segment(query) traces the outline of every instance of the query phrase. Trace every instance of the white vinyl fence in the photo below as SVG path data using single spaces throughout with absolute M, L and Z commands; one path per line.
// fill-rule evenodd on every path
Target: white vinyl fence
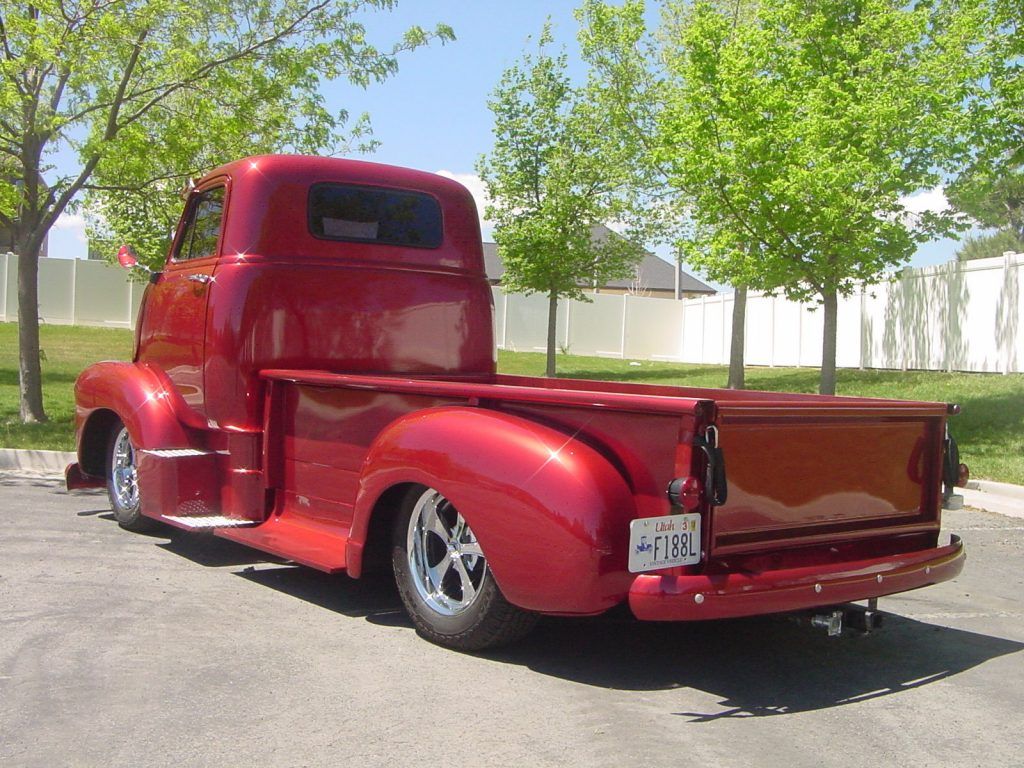
M 126 270 L 100 261 L 51 258 L 41 258 L 39 265 L 38 295 L 40 322 L 48 324 L 103 326 L 133 328 L 145 286 L 144 282 L 128 281 Z M 18 313 L 17 258 L 14 254 L 0 254 L 0 319 L 16 323 Z
M 1024 254 L 1008 254 L 1004 257 L 903 271 L 888 282 L 870 287 L 839 302 L 837 357 L 838 367 L 977 371 L 1010 373 L 1024 371 L 1024 334 L 1020 325 L 1024 310 Z M 560 350 L 573 354 L 714 364 L 728 364 L 733 302 L 732 293 L 681 301 L 599 293 L 592 304 L 564 300 L 559 307 L 557 337 Z M 747 297 L 745 359 L 750 366 L 820 366 L 823 324 L 821 307 L 752 293 Z M 506 295 L 495 289 L 496 331 L 498 348 L 522 351 L 544 351 L 546 342 L 547 300 L 542 296 Z
M 840 301 L 837 364 L 841 367 L 1017 372 L 1024 372 L 1024 336 L 1020 324 L 1024 311 L 1024 254 L 1009 254 L 1005 257 L 903 271 L 895 278 Z M 559 308 L 557 336 L 560 349 L 572 354 L 716 364 L 728 363 L 733 296 L 726 294 L 682 301 L 625 295 L 596 294 L 592 303 L 563 301 Z M 45 323 L 132 327 L 145 283 L 127 281 L 125 271 L 99 262 L 50 258 L 40 260 L 40 320 Z M 779 297 L 749 295 L 746 319 L 746 363 L 765 366 L 819 366 L 821 357 L 822 311 L 813 305 L 801 305 Z M 544 351 L 547 325 L 547 299 L 542 296 L 507 295 L 495 288 L 495 330 L 499 348 L 523 351 Z M 17 320 L 17 257 L 0 254 L 0 320 Z

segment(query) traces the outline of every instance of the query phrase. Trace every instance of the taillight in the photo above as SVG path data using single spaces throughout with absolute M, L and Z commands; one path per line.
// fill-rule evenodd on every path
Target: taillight
M 697 510 L 700 505 L 703 495 L 703 487 L 699 479 L 691 476 L 673 479 L 668 486 L 667 494 L 672 505 L 681 507 L 689 512 Z

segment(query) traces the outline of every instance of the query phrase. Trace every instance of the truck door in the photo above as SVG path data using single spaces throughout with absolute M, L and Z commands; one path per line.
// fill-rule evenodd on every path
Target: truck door
M 207 304 L 214 285 L 214 272 L 219 252 L 226 188 L 222 180 L 194 191 L 187 206 L 164 271 L 150 290 L 147 300 L 139 359 L 156 365 L 165 371 L 187 403 L 205 420 L 204 385 L 204 352 Z

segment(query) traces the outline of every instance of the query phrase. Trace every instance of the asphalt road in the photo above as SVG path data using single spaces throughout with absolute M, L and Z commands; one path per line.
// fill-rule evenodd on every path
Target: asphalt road
M 545 620 L 525 642 L 500 652 L 470 656 L 434 647 L 415 635 L 388 580 L 354 581 L 280 563 L 220 539 L 170 531 L 149 537 L 122 532 L 109 517 L 105 496 L 94 493 L 67 495 L 56 481 L 0 474 L 0 763 L 4 766 L 489 766 L 871 766 L 924 765 L 1011 766 L 1024 764 L 1024 589 L 1024 521 L 970 510 L 945 514 L 948 529 L 961 532 L 970 551 L 960 579 L 880 603 L 891 614 L 877 635 L 833 637 L 778 617 L 692 625 L 641 625 L 622 613 L 589 620 Z

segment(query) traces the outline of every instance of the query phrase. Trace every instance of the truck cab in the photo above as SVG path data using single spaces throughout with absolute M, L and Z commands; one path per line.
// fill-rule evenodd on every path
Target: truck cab
M 495 370 L 490 291 L 484 271 L 479 226 L 472 199 L 462 186 L 437 175 L 354 161 L 265 155 L 230 164 L 203 179 L 190 195 L 163 272 L 149 287 L 140 316 L 136 361 L 163 369 L 201 423 L 232 429 L 259 428 L 262 410 L 260 369 L 301 368 L 412 375 L 493 375 Z

